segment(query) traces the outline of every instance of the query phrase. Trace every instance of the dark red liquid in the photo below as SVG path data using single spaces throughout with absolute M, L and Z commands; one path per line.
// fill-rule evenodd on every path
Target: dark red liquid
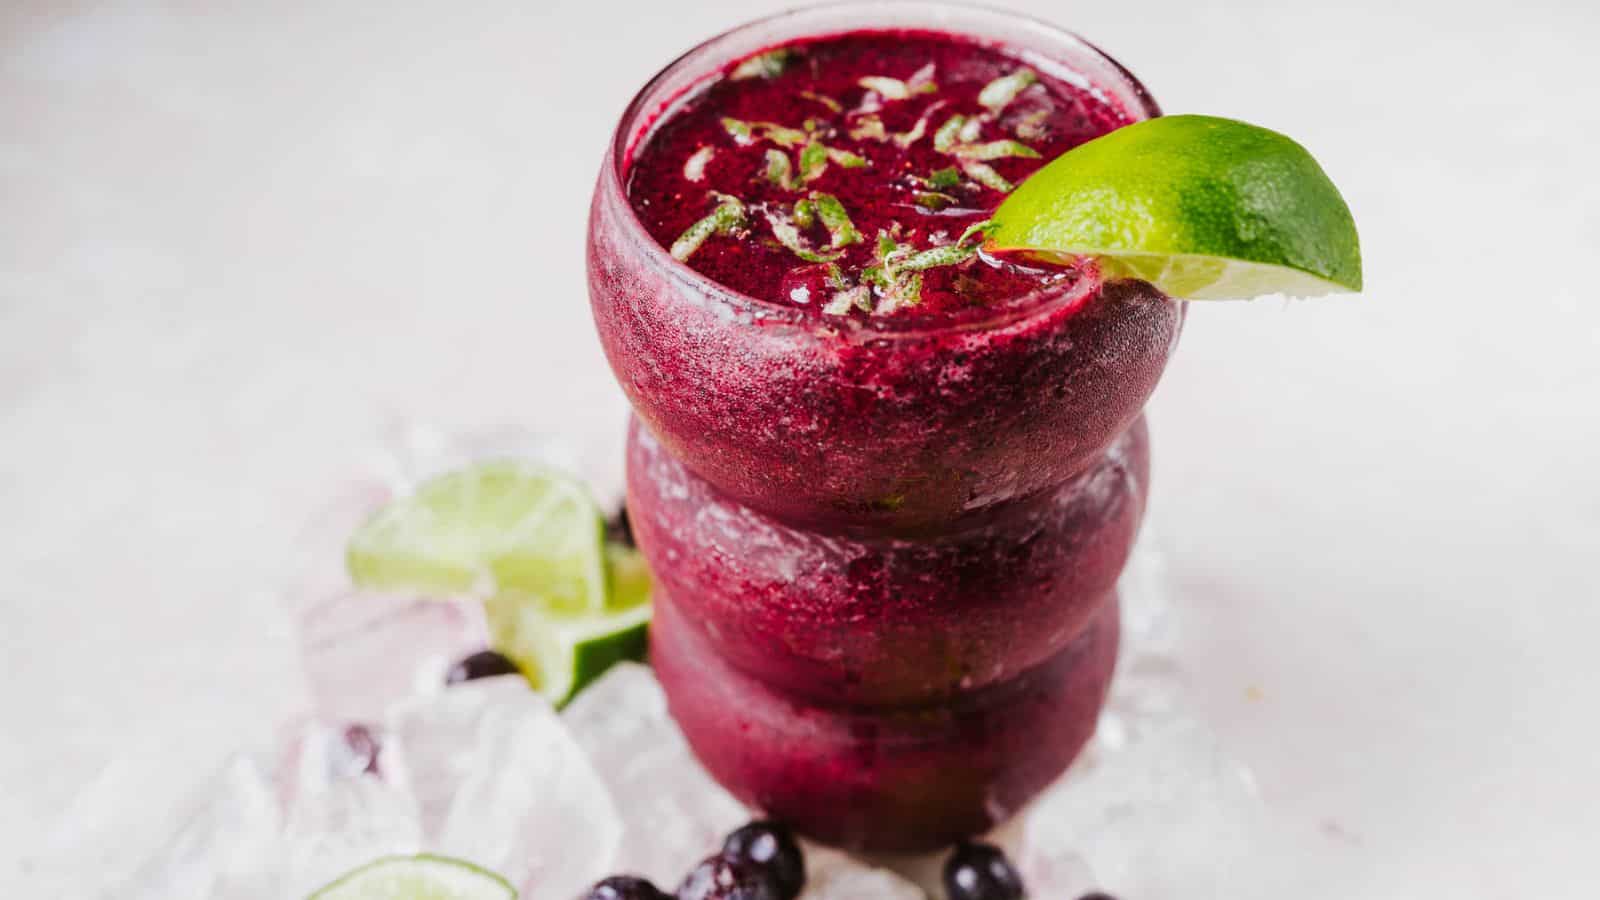
M 1142 421 L 1136 421 L 1086 472 L 1036 499 L 1007 505 L 959 529 L 914 540 L 845 537 L 796 528 L 728 498 L 691 473 L 637 423 L 631 430 L 628 448 L 628 498 L 639 541 L 656 561 L 656 603 L 667 594 L 707 645 L 740 669 L 784 692 L 825 704 L 878 707 L 927 704 L 1012 678 L 1045 661 L 1102 609 L 1115 587 L 1143 514 L 1148 476 L 1148 433 Z
M 919 250 L 952 243 L 970 226 L 986 220 L 1005 194 L 960 170 L 972 161 L 937 147 L 936 130 L 957 115 L 974 124 L 959 143 L 969 145 L 1016 140 L 1038 156 L 1007 156 L 981 162 L 1013 185 L 1064 151 L 1130 121 L 1124 111 L 1004 52 L 962 38 L 931 32 L 872 32 L 792 44 L 779 75 L 732 78 L 733 66 L 668 120 L 639 153 L 629 172 L 628 193 L 634 210 L 655 239 L 667 247 L 718 204 L 717 194 L 740 198 L 749 211 L 746 229 L 709 238 L 687 261 L 694 269 L 748 296 L 820 310 L 832 292 L 825 265 L 805 261 L 775 239 L 767 214 L 785 215 L 795 203 L 819 191 L 839 198 L 863 240 L 840 248 L 839 271 L 852 282 L 877 261 L 879 233 Z M 898 310 L 928 313 L 999 303 L 1078 278 L 1074 269 L 975 256 L 963 263 L 923 271 L 919 303 Z M 725 118 L 747 123 L 769 122 L 804 133 L 807 141 L 860 157 L 868 164 L 853 168 L 830 161 L 811 182 L 779 184 L 767 176 L 770 152 L 784 153 L 796 169 L 803 148 L 793 136 L 739 141 L 724 126 Z M 984 88 L 1023 69 L 1038 79 L 996 110 L 979 102 Z M 893 100 L 860 84 L 862 78 L 887 77 L 908 83 L 931 63 L 926 89 Z M 830 248 L 830 233 L 819 223 L 800 230 L 811 248 Z M 693 181 L 685 172 L 686 162 L 710 149 L 709 159 Z M 940 170 L 947 173 L 936 189 L 925 181 Z

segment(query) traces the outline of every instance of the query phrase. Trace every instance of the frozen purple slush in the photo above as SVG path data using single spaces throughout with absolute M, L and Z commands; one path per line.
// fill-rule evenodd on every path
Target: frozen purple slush
M 798 29 L 780 43 L 764 22 L 703 44 L 648 85 L 621 124 L 591 209 L 588 261 L 592 309 L 606 355 L 637 416 L 628 444 L 629 507 L 639 544 L 657 576 L 651 653 L 672 711 L 701 762 L 733 794 L 819 840 L 880 851 L 930 849 L 994 826 L 1058 776 L 1092 734 L 1114 665 L 1119 623 L 1115 583 L 1137 530 L 1148 484 L 1148 439 L 1140 414 L 1176 344 L 1184 307 L 1141 281 L 1105 282 L 1094 263 L 963 253 L 922 273 L 914 303 L 890 303 L 908 283 L 880 265 L 903 243 L 920 250 L 967 246 L 955 235 L 984 220 L 1005 195 L 997 180 L 962 162 L 965 179 L 950 182 L 949 128 L 942 149 L 916 121 L 976 120 L 961 141 L 1003 143 L 990 171 L 1013 184 L 1066 149 L 1158 111 L 1129 75 L 1082 41 L 1003 14 L 965 11 L 978 29 L 986 16 L 1033 45 L 1014 49 L 1006 38 L 915 30 Z M 842 204 L 863 239 L 834 241 L 797 204 L 825 193 Z M 802 186 L 776 157 L 819 142 L 831 147 L 828 166 Z M 738 197 L 739 224 L 682 240 L 729 197 Z M 991 84 L 1026 69 L 1033 74 L 997 106 Z M 867 285 L 870 299 L 846 308 L 826 296 Z M 951 202 L 915 199 L 937 179 Z M 752 51 L 777 49 L 773 64 L 750 66 Z M 767 45 L 737 44 L 746 29 L 762 30 Z M 874 136 L 866 116 L 905 141 Z M 817 10 L 778 17 L 796 22 L 830 14 Z M 1013 153 L 1012 134 L 1038 152 Z M 726 42 L 743 48 L 714 62 Z

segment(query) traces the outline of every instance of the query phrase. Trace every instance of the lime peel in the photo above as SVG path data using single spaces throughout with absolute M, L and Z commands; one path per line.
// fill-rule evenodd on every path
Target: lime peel
M 348 873 L 312 894 L 309 900 L 516 900 L 518 893 L 514 887 L 499 875 L 464 860 L 428 854 L 379 858 Z
M 612 665 L 620 661 L 644 659 L 648 644 L 648 626 L 651 616 L 649 574 L 638 552 L 612 544 L 607 550 L 614 592 L 605 612 L 575 615 L 554 612 L 535 598 L 523 595 L 498 595 L 484 601 L 493 646 L 517 664 L 532 686 L 559 708 Z

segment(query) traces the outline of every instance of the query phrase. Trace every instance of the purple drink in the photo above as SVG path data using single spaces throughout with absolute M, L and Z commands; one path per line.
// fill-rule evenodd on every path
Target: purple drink
M 690 472 L 636 421 L 628 445 L 628 496 L 637 538 L 656 562 L 656 594 L 667 594 L 710 648 L 750 675 L 797 697 L 825 704 L 880 707 L 925 704 L 1011 678 L 1044 661 L 1086 628 L 1112 593 L 1142 516 L 1148 475 L 1148 438 L 1142 419 L 1122 435 L 1091 469 L 1049 493 L 1000 507 L 949 532 L 912 539 L 881 537 L 858 538 L 797 528 L 730 499 Z
M 1138 416 L 1177 339 L 1183 308 L 1141 282 L 1104 283 L 1094 265 L 1053 265 L 980 253 L 982 223 L 1010 186 L 1065 149 L 1157 111 L 1130 76 L 1081 40 L 1024 19 L 954 6 L 882 4 L 798 11 L 744 27 L 694 49 L 647 86 L 625 116 L 593 200 L 589 249 L 591 299 L 605 351 L 639 418 L 629 442 L 629 502 L 639 540 L 658 577 L 654 655 L 675 714 L 704 761 L 734 793 L 828 841 L 896 849 L 932 846 L 993 824 L 1059 773 L 1091 732 L 1115 653 L 1115 582 L 1144 506 L 1148 446 Z

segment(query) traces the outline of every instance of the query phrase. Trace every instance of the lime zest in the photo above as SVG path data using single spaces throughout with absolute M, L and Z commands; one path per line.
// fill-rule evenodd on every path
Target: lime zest
M 864 88 L 877 94 L 886 101 L 903 101 L 915 95 L 938 92 L 938 84 L 934 81 L 935 67 L 932 62 L 917 71 L 907 81 L 884 76 L 866 76 L 859 78 L 857 83 Z
M 956 244 L 964 244 L 976 238 L 981 242 L 989 237 L 997 227 L 993 218 L 970 224 L 957 239 Z
M 764 121 L 751 122 L 723 116 L 721 123 L 725 131 L 741 146 L 748 146 L 759 140 L 768 140 L 786 148 L 793 148 L 803 145 L 810 139 L 808 134 L 803 130 Z
M 955 147 L 962 129 L 967 119 L 962 114 L 954 114 L 947 119 L 935 132 L 933 139 L 934 148 L 940 153 L 948 153 Z
M 683 170 L 684 178 L 691 182 L 699 182 L 705 179 L 705 169 L 715 155 L 716 148 L 708 145 L 699 148 L 686 160 Z
M 829 315 L 846 315 L 853 309 L 859 309 L 864 312 L 870 313 L 873 307 L 870 287 L 866 285 L 861 285 L 836 292 L 830 300 L 822 309 L 823 313 Z
M 813 193 L 811 198 L 815 204 L 817 214 L 823 225 L 831 233 L 831 247 L 838 248 L 860 242 L 863 238 L 853 223 L 844 205 L 833 194 Z
M 972 258 L 978 251 L 977 246 L 957 243 L 943 246 L 930 248 L 916 253 L 899 262 L 895 268 L 896 272 L 905 272 L 920 271 L 932 268 L 958 264 Z
M 782 74 L 791 62 L 798 54 L 790 48 L 780 48 L 752 55 L 734 68 L 729 77 L 735 81 L 757 78 L 772 79 Z
M 896 241 L 895 235 L 881 229 L 877 234 L 875 251 L 878 258 L 881 262 L 899 251 L 901 245 Z
M 831 112 L 835 114 L 842 112 L 843 107 L 838 101 L 831 97 L 807 90 L 799 92 L 799 96 L 817 103 L 825 107 Z
M 891 136 L 894 143 L 901 148 L 908 148 L 926 134 L 928 123 L 928 117 L 924 114 L 908 132 L 896 133 Z
M 675 240 L 670 249 L 670 254 L 681 262 L 686 262 L 711 236 L 731 234 L 744 226 L 746 219 L 744 203 L 737 198 L 727 195 L 715 194 L 719 201 L 718 206 L 710 213 L 690 226 Z
M 827 146 L 813 139 L 801 151 L 799 157 L 799 174 L 802 182 L 810 182 L 820 177 L 827 168 L 829 157 Z
M 722 117 L 720 121 L 725 131 L 740 145 L 747 145 L 754 142 L 754 131 L 752 126 L 747 122 L 729 117 Z
M 913 194 L 913 200 L 916 205 L 931 211 L 938 211 L 954 205 L 959 202 L 957 197 L 938 191 L 918 191 Z
M 860 116 L 847 133 L 853 140 L 870 140 L 882 143 L 891 141 L 901 148 L 907 148 L 927 134 L 929 114 L 925 113 L 906 133 L 890 133 L 879 116 L 870 114 Z M 944 104 L 934 104 L 935 108 Z
M 973 257 L 977 252 L 977 247 L 952 244 L 919 251 L 899 263 L 896 267 L 897 272 L 911 272 L 957 264 Z
M 769 148 L 765 153 L 766 166 L 764 174 L 767 181 L 785 190 L 793 190 L 797 185 L 793 175 L 792 163 L 787 153 L 774 148 Z
M 860 117 L 848 133 L 853 140 L 865 140 L 886 141 L 890 138 L 882 119 L 875 115 L 865 115 Z
M 1014 129 L 1018 138 L 1024 140 L 1038 140 L 1044 138 L 1047 133 L 1046 122 L 1049 116 L 1049 110 L 1041 109 L 1027 114 L 1017 121 Z
M 1026 158 L 1035 159 L 1041 157 L 1038 151 L 1019 141 L 1008 139 L 1002 139 L 979 144 L 963 143 L 954 145 L 947 152 L 959 158 L 980 161 L 987 161 L 1006 158 Z
M 993 114 L 998 114 L 1018 96 L 1025 89 L 1037 82 L 1038 76 L 1032 69 L 1024 67 L 990 82 L 980 91 L 978 102 Z
M 802 146 L 810 139 L 808 133 L 802 130 L 767 122 L 753 123 L 758 135 L 787 148 Z
M 839 165 L 843 168 L 850 169 L 863 168 L 870 165 L 869 160 L 859 155 L 847 150 L 828 147 L 826 151 L 829 161 Z
M 858 79 L 858 84 L 868 90 L 876 93 L 885 100 L 891 101 L 908 99 L 911 95 L 909 86 L 903 80 L 882 76 L 865 76 Z
M 840 254 L 836 253 L 829 254 L 816 251 L 807 246 L 796 225 L 778 212 L 773 210 L 765 210 L 764 215 L 778 242 L 802 260 L 813 263 L 831 262 L 837 259 Z
M 821 309 L 827 315 L 846 315 L 857 309 L 872 315 L 886 315 L 921 302 L 924 272 L 930 269 L 964 263 L 978 254 L 982 240 L 991 226 L 991 221 L 982 221 L 969 226 L 954 243 L 917 251 L 909 244 L 902 244 L 890 232 L 880 230 L 877 236 L 876 253 L 879 263 L 862 269 L 859 285 L 837 291 Z M 875 290 L 877 295 L 876 305 L 873 300 Z
M 953 243 L 920 251 L 893 262 L 888 266 L 891 279 L 902 273 L 921 271 L 933 268 L 960 264 L 970 259 L 978 253 L 981 242 L 992 224 L 992 220 L 971 224 Z
M 992 167 L 983 162 L 968 159 L 962 161 L 960 168 L 969 178 L 978 183 L 993 190 L 1003 193 L 1010 193 L 1016 187 Z
M 903 277 L 895 278 L 873 312 L 879 315 L 886 315 L 904 308 L 920 304 L 923 279 L 921 272 L 915 272 Z

